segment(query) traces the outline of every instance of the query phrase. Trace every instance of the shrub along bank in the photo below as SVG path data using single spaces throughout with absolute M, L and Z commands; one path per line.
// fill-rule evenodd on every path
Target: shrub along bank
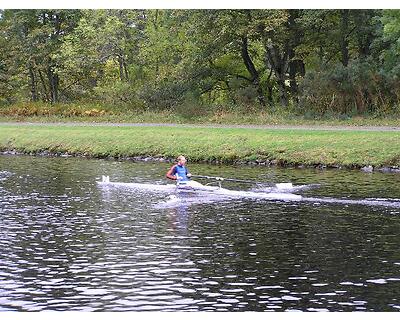
M 315 125 L 334 126 L 338 125 L 353 126 L 400 126 L 400 114 L 394 115 L 388 114 L 379 116 L 367 113 L 363 115 L 353 116 L 348 116 L 341 114 L 328 113 L 324 115 L 318 115 L 311 112 L 306 114 L 298 113 L 293 109 L 263 110 L 259 108 L 248 106 L 244 108 L 229 108 L 229 106 L 211 107 L 187 105 L 176 108 L 161 110 L 153 109 L 147 110 L 138 108 L 117 106 L 107 104 L 85 103 L 52 104 L 36 102 L 37 103 L 20 103 L 12 105 L 0 105 L 0 122 L 24 122 L 47 123 L 64 122 L 129 123 L 185 123 L 202 124 L 279 125 Z
M 130 126 L 52 125 L 32 125 L 2 124 L 0 128 L 0 150 L 33 154 L 66 154 L 101 158 L 112 157 L 116 158 L 145 157 L 172 159 L 182 153 L 192 162 L 233 163 L 249 163 L 274 164 L 288 166 L 303 166 L 352 167 L 359 168 L 370 165 L 374 167 L 400 167 L 400 132 L 380 131 L 352 131 L 289 129 L 200 128 L 178 127 L 158 127 L 150 126 L 134 127 Z

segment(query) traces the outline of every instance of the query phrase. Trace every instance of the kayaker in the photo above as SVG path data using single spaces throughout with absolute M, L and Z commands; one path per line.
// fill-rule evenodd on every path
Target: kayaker
M 185 157 L 181 154 L 177 159 L 177 164 L 173 165 L 169 170 L 166 175 L 167 178 L 173 180 L 179 180 L 179 182 L 184 181 L 189 181 L 189 180 L 191 176 L 187 167 L 185 166 L 187 161 Z

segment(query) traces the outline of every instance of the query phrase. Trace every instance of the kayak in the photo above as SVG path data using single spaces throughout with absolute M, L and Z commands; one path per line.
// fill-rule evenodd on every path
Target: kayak
M 191 180 L 184 183 L 174 184 L 157 184 L 133 183 L 111 182 L 108 176 L 103 176 L 101 181 L 97 181 L 99 186 L 108 187 L 119 187 L 137 189 L 157 193 L 167 193 L 171 194 L 176 193 L 190 193 L 196 195 L 202 195 L 209 194 L 215 196 L 220 196 L 225 198 L 236 199 L 244 198 L 253 199 L 267 199 L 276 200 L 297 201 L 302 199 L 302 196 L 286 192 L 263 192 L 247 191 L 226 189 L 219 186 L 214 186 L 204 185 L 196 181 Z

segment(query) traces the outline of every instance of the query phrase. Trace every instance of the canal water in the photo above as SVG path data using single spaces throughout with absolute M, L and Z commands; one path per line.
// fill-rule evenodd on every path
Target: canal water
M 400 174 L 366 173 L 348 170 L 288 169 L 188 164 L 193 174 L 229 177 L 273 183 L 294 183 L 291 190 L 280 190 L 275 187 L 223 182 L 223 188 L 261 194 L 268 192 L 301 196 L 300 200 L 253 197 L 200 197 L 191 194 L 179 195 L 147 189 L 98 185 L 102 175 L 109 175 L 110 181 L 157 185 L 166 184 L 164 176 L 170 165 L 165 163 L 140 163 L 68 158 L 49 158 L 2 155 L 0 161 L 0 311 L 311 311 L 400 311 Z

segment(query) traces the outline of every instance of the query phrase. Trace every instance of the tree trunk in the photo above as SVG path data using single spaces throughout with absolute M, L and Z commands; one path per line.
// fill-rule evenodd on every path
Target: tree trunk
M 357 37 L 358 53 L 361 60 L 365 60 L 369 56 L 371 52 L 371 45 L 374 39 L 373 26 L 373 20 L 376 14 L 375 10 L 358 10 L 352 13 L 354 14 L 355 24 L 357 31 L 356 33 Z
M 119 70 L 120 80 L 123 81 L 124 81 L 124 71 L 123 60 L 121 56 L 118 56 Z
M 271 67 L 269 73 L 269 74 L 266 81 L 268 85 L 267 86 L 267 92 L 266 97 L 269 104 L 270 105 L 272 106 L 273 104 L 273 85 L 270 84 L 270 80 L 273 73 L 273 71 Z
M 28 67 L 29 71 L 29 75 L 31 84 L 31 100 L 34 102 L 38 101 L 38 99 L 36 83 L 35 73 L 34 72 L 33 67 L 30 63 Z
M 344 66 L 347 67 L 349 62 L 349 48 L 348 50 L 349 42 L 348 38 L 349 24 L 349 9 L 344 9 L 340 11 L 341 13 L 341 18 L 340 37 L 341 57 L 341 61 Z
M 288 106 L 289 102 L 288 100 L 288 96 L 286 87 L 285 80 L 284 78 L 281 78 L 277 79 L 279 94 L 280 92 L 280 101 L 281 105 L 286 106 Z
M 58 74 L 54 74 L 53 72 L 53 102 L 55 103 L 59 102 L 59 78 Z
M 322 44 L 320 47 L 319 45 L 318 55 L 319 59 L 319 63 L 322 65 L 324 61 L 324 52 Z
M 289 10 L 288 28 L 290 37 L 288 49 L 289 63 L 290 92 L 293 99 L 298 103 L 298 86 L 296 78 L 297 73 L 303 76 L 305 73 L 304 62 L 296 57 L 296 50 L 297 46 L 301 43 L 303 35 L 302 31 L 296 19 L 300 17 L 300 10 L 296 9 Z
M 58 90 L 59 80 L 58 75 L 53 73 L 51 66 L 49 66 L 48 69 L 48 77 L 50 89 L 50 99 L 51 103 L 57 103 L 58 101 Z
M 158 19 L 159 11 L 157 8 L 155 11 L 155 19 L 153 21 L 154 28 L 157 33 L 158 31 Z M 157 74 L 159 74 L 159 63 L 160 59 L 157 57 L 155 61 L 156 67 L 155 65 L 156 73 Z
M 241 55 L 245 65 L 247 69 L 251 76 L 251 81 L 256 88 L 257 90 L 258 97 L 257 97 L 260 103 L 264 108 L 266 105 L 264 94 L 260 83 L 260 79 L 258 71 L 257 71 L 251 58 L 248 51 L 248 41 L 247 36 L 243 36 L 242 39 Z
M 289 56 L 291 60 L 290 62 L 289 65 L 289 70 L 290 88 L 290 92 L 293 99 L 295 99 L 296 102 L 298 102 L 297 99 L 298 87 L 296 79 L 297 70 L 296 65 L 297 61 L 296 60 L 292 60 L 294 58 L 294 54 L 291 49 L 291 53 Z
M 47 88 L 44 77 L 40 69 L 38 71 L 40 78 L 43 89 L 44 94 L 43 95 L 42 100 L 44 101 L 48 101 L 50 100 L 49 97 Z
M 125 58 L 123 62 L 123 67 L 126 81 L 129 81 L 129 75 L 126 60 L 125 62 Z
M 288 98 L 287 89 L 285 81 L 286 81 L 286 74 L 288 70 L 289 58 L 287 50 L 281 57 L 281 55 L 278 48 L 268 42 L 266 45 L 266 63 L 270 62 L 269 63 L 274 72 L 278 86 L 278 89 L 280 93 L 280 101 L 283 106 L 288 106 Z

